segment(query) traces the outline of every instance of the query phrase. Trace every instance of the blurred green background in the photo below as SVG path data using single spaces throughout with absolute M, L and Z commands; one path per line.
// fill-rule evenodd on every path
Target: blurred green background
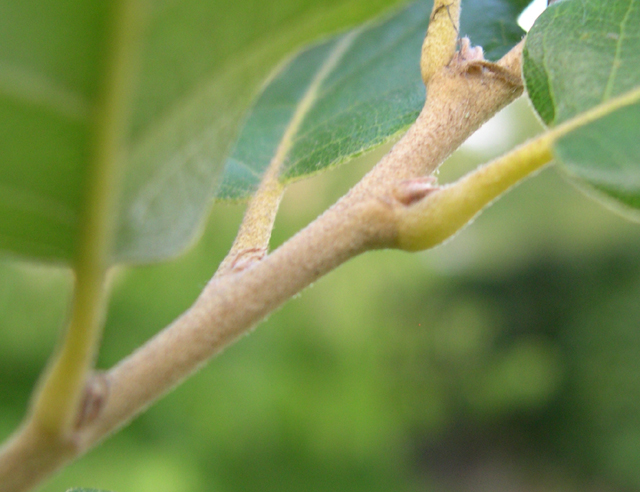
M 567 182 L 551 167 L 512 191 L 449 243 L 418 255 L 383 250 L 355 259 L 316 283 L 125 429 L 50 481 L 41 491 L 62 492 L 75 485 L 123 492 L 336 491 L 640 491 L 640 227 L 597 205 Z M 99 366 L 106 369 L 136 348 L 190 305 L 230 246 L 244 207 L 215 204 L 202 239 L 188 253 L 172 262 L 117 272 Z M 23 263 L 4 257 L 0 261 L 0 438 L 6 438 L 21 421 L 33 386 L 57 340 L 70 297 L 70 273 L 60 269 Z M 342 168 L 294 185 L 286 197 L 273 235 L 276 246 L 324 210 L 369 168 L 377 155 L 370 155 Z M 489 124 L 445 164 L 440 176 L 444 183 L 540 130 L 525 101 L 519 101 Z

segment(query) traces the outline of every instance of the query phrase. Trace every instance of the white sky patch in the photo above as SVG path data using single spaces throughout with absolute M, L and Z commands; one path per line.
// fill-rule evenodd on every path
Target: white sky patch
M 537 18 L 546 8 L 547 4 L 547 0 L 533 0 L 529 5 L 522 13 L 519 17 L 517 21 L 521 28 L 528 32 L 533 24 Z
M 487 153 L 498 148 L 505 148 L 510 145 L 513 137 L 513 120 L 514 116 L 508 107 L 506 108 L 486 123 L 463 144 L 469 151 Z M 524 30 L 528 31 L 538 17 L 547 8 L 547 0 L 533 0 L 518 18 L 518 23 Z

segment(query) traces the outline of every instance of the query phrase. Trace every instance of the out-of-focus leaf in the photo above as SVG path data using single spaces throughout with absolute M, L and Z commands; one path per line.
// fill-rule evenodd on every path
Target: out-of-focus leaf
M 159 3 L 150 31 L 131 134 L 131 155 L 126 177 L 120 215 L 116 259 L 136 262 L 160 259 L 177 253 L 193 239 L 209 207 L 223 163 L 237 134 L 237 127 L 264 79 L 288 52 L 321 35 L 362 22 L 398 0 L 280 0 L 273 2 L 188 0 L 179 2 L 166 0 Z
M 99 85 L 99 64 L 107 33 L 108 2 L 92 2 L 73 0 L 45 1 L 2 1 L 0 8 L 0 249 L 38 258 L 69 260 L 73 254 L 82 200 L 82 184 L 88 165 L 91 111 L 95 104 Z
M 275 2 L 204 0 L 147 0 L 148 18 L 137 88 L 133 98 L 130 128 L 126 129 L 126 168 L 118 214 L 117 237 L 112 257 L 113 262 L 158 260 L 177 253 L 192 240 L 207 210 L 221 166 L 236 132 L 237 124 L 263 80 L 286 53 L 319 36 L 363 22 L 398 0 L 279 0 Z M 109 29 L 107 20 L 117 1 L 95 2 L 84 0 L 8 0 L 0 3 L 0 242 L 0 249 L 28 257 L 69 263 L 76 252 L 81 211 L 86 208 L 85 179 L 96 162 L 91 150 L 98 125 L 95 112 L 105 75 L 103 62 L 108 59 Z
M 598 106 L 604 110 L 601 117 L 577 128 L 557 141 L 555 145 L 556 156 L 570 175 L 604 193 L 606 202 L 614 202 L 636 209 L 640 208 L 640 81 L 640 0 L 615 0 L 606 2 L 566 0 L 552 5 L 539 17 L 527 37 L 524 53 L 524 77 L 529 97 L 542 120 L 551 127 L 573 118 L 579 119 L 584 112 Z M 609 102 L 620 96 L 628 98 L 628 103 L 611 111 L 606 110 Z
M 280 166 L 281 176 L 286 180 L 305 176 L 348 160 L 391 138 L 414 121 L 424 102 L 425 92 L 419 69 L 420 49 L 432 7 L 432 2 L 420 0 L 380 23 L 369 25 L 334 38 L 305 50 L 288 63 L 265 89 L 248 119 L 232 155 L 226 164 L 222 184 L 218 192 L 220 198 L 243 198 L 253 192 L 280 145 L 287 145 L 289 150 Z M 521 38 L 523 32 L 515 22 L 524 2 L 502 0 L 481 1 L 463 2 L 461 31 L 475 43 L 485 46 L 488 58 L 497 58 Z

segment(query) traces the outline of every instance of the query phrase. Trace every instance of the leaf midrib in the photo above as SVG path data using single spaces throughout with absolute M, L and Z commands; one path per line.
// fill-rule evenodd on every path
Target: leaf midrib
M 639 86 L 619 96 L 610 99 L 581 113 L 573 118 L 568 120 L 549 131 L 549 134 L 552 140 L 557 141 L 561 138 L 569 133 L 610 114 L 617 110 L 631 105 L 640 102 L 640 86 Z
M 323 83 L 330 75 L 347 52 L 349 48 L 357 37 L 362 32 L 360 28 L 346 34 L 340 39 L 336 43 L 325 60 L 320 66 L 311 80 L 307 89 L 302 97 L 298 102 L 297 106 L 284 132 L 269 166 L 268 173 L 274 176 L 277 176 L 286 158 L 293 147 L 295 137 L 299 130 L 305 118 L 319 99 L 321 95 L 321 87 Z

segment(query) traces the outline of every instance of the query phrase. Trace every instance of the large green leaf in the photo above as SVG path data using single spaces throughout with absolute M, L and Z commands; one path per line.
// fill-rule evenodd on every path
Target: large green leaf
M 144 51 L 135 90 L 130 128 L 125 129 L 127 148 L 125 176 L 119 208 L 113 261 L 148 261 L 176 254 L 192 239 L 207 209 L 220 168 L 236 133 L 237 125 L 262 81 L 287 52 L 320 36 L 364 21 L 398 0 L 281 0 L 270 2 L 207 0 L 147 0 L 148 22 L 144 38 Z M 6 0 L 0 3 L 0 240 L 0 249 L 31 258 L 71 262 L 77 249 L 81 212 L 86 208 L 85 179 L 98 162 L 91 155 L 91 144 L 100 123 L 95 113 L 105 72 L 101 72 L 109 40 L 107 18 L 114 2 L 82 0 Z
M 287 180 L 308 175 L 345 161 L 391 138 L 414 121 L 424 102 L 425 92 L 419 69 L 420 50 L 433 2 L 421 0 L 380 22 L 351 31 L 304 50 L 285 66 L 265 89 L 247 121 L 232 155 L 226 163 L 224 176 L 218 194 L 219 198 L 236 199 L 246 197 L 254 191 L 279 146 L 286 145 L 289 149 L 280 165 L 280 175 Z M 515 24 L 524 2 L 503 0 L 463 1 L 461 31 L 475 43 L 483 45 L 489 58 L 497 58 L 520 39 L 524 32 Z
M 602 116 L 579 127 L 555 142 L 555 155 L 570 175 L 604 193 L 608 202 L 614 201 L 635 208 L 640 208 L 640 106 L 634 94 L 640 92 L 640 0 L 613 0 L 605 2 L 593 0 L 566 0 L 552 5 L 540 16 L 529 33 L 525 44 L 523 70 L 528 94 L 537 112 L 547 125 L 553 126 L 571 119 L 578 121 L 589 110 L 601 109 Z M 615 103 L 617 96 L 629 100 L 619 108 Z

